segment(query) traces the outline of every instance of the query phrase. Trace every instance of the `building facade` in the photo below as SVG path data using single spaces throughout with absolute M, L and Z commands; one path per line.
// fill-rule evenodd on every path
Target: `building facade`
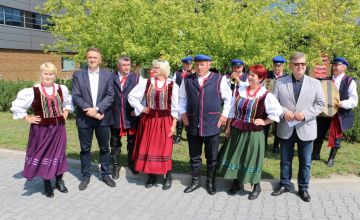
M 73 71 L 75 70 L 76 66 L 73 61 L 65 56 L 55 55 L 43 52 L 42 44 L 51 44 L 53 41 L 52 35 L 47 30 L 49 15 L 42 15 L 36 11 L 36 7 L 42 5 L 46 0 L 0 0 L 0 79 L 9 80 L 31 80 L 35 81 L 39 80 L 39 66 L 44 62 L 49 61 L 54 63 L 57 67 L 59 72 L 58 77 L 63 79 L 70 78 Z

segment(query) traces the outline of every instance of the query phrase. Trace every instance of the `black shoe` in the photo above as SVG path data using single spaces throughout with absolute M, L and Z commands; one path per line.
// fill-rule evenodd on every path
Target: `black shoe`
M 120 165 L 116 164 L 114 166 L 113 164 L 112 173 L 112 178 L 114 179 L 118 179 L 119 178 L 119 174 L 121 167 Z
M 328 166 L 326 167 L 333 167 L 334 165 L 334 159 L 330 159 L 328 160 L 326 165 Z
M 63 179 L 57 179 L 55 184 L 56 188 L 57 189 L 61 192 L 63 193 L 67 193 L 68 191 L 67 187 L 66 187 L 64 182 Z
M 151 188 L 156 182 L 156 178 L 155 174 L 149 174 L 149 177 L 145 185 L 146 188 Z
M 328 160 L 326 165 L 328 166 L 326 167 L 332 167 L 334 165 L 334 161 L 338 150 L 340 148 L 334 147 L 333 147 L 330 152 Z
M 249 200 L 253 200 L 257 198 L 259 195 L 261 191 L 260 183 L 256 183 L 258 184 L 254 184 L 253 191 L 249 194 L 248 198 Z
M 320 155 L 316 154 L 315 155 L 313 153 L 312 157 L 312 160 L 320 160 Z
M 83 177 L 83 179 L 82 179 L 80 184 L 79 185 L 79 190 L 85 190 L 90 182 L 90 177 Z
M 165 177 L 162 189 L 165 190 L 166 190 L 170 189 L 172 184 L 172 179 L 171 174 L 172 173 L 168 172 Z
M 189 186 L 185 188 L 184 193 L 188 193 L 192 192 L 197 189 L 200 188 L 200 181 L 199 183 L 200 177 L 192 177 L 192 181 L 190 186 L 189 184 Z
M 215 183 L 214 179 L 210 181 L 208 179 L 206 186 L 207 193 L 210 195 L 214 195 L 216 192 Z
M 280 187 L 276 189 L 276 190 L 271 193 L 272 196 L 278 196 L 284 193 L 286 193 L 290 191 L 290 189 L 284 186 L 280 186 Z
M 102 179 L 105 184 L 111 187 L 116 187 L 116 184 L 113 179 L 110 179 L 112 178 L 108 175 L 104 175 Z
M 307 190 L 300 190 L 299 189 L 298 194 L 303 201 L 306 202 L 310 202 L 311 198 Z
M 45 197 L 46 195 L 49 199 L 50 198 L 54 197 L 54 195 L 50 180 L 44 180 L 44 191 Z
M 228 190 L 227 194 L 230 195 L 235 195 L 236 193 L 236 192 L 240 191 L 243 187 L 243 185 L 240 186 L 239 180 L 237 179 L 236 178 L 233 182 L 233 183 L 230 189 Z
M 215 169 L 211 168 L 208 168 L 207 173 L 207 178 L 206 189 L 208 194 L 213 195 L 216 193 L 215 182 L 216 181 L 215 174 Z

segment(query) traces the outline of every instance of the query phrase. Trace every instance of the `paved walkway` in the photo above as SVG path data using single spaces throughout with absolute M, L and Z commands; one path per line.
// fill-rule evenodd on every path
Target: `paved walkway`
M 55 197 L 51 199 L 45 197 L 42 193 L 42 180 L 37 178 L 30 182 L 25 180 L 21 175 L 25 153 L 11 150 L 0 149 L 0 219 L 69 219 L 149 219 L 169 219 L 173 220 L 180 219 L 261 219 L 360 219 L 360 178 L 353 176 L 342 176 L 331 179 L 321 180 L 312 180 L 310 188 L 312 199 L 310 203 L 303 202 L 296 194 L 295 188 L 289 193 L 276 197 L 270 195 L 276 181 L 265 181 L 261 182 L 262 192 L 257 200 L 251 202 L 247 198 L 247 193 L 251 190 L 250 186 L 246 186 L 246 192 L 233 196 L 227 196 L 226 191 L 226 183 L 220 179 L 217 184 L 219 192 L 212 196 L 208 195 L 203 187 L 190 194 L 183 193 L 185 186 L 190 180 L 188 175 L 175 175 L 172 189 L 163 192 L 160 181 L 158 186 L 148 189 L 144 187 L 145 176 L 133 176 L 123 169 L 120 178 L 116 181 L 117 187 L 112 189 L 99 180 L 99 173 L 94 169 L 95 175 L 91 179 L 88 189 L 82 192 L 78 190 L 80 172 L 79 167 L 79 161 L 70 160 L 70 172 L 65 174 L 65 181 L 70 193 L 63 194 L 55 189 Z

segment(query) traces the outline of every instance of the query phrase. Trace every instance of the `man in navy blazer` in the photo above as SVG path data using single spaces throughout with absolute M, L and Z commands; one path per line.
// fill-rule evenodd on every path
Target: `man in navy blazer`
M 111 108 L 114 98 L 113 78 L 111 73 L 104 69 L 100 68 L 101 60 L 101 53 L 99 49 L 91 46 L 86 53 L 86 58 L 88 66 L 87 69 L 77 71 L 73 73 L 72 96 L 73 102 L 76 107 L 76 124 L 78 128 L 78 133 L 81 149 L 80 155 L 81 163 L 81 172 L 83 177 L 79 186 L 79 190 L 85 190 L 90 181 L 91 171 L 90 173 L 91 161 L 91 146 L 94 130 L 100 150 L 101 174 L 104 182 L 111 187 L 115 187 L 116 185 L 109 175 L 109 163 L 110 159 L 109 148 L 109 144 L 110 126 L 112 121 Z

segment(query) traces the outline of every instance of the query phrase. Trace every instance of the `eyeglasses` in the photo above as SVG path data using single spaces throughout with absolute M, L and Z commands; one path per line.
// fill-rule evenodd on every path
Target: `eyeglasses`
M 302 67 L 306 66 L 306 63 L 291 63 L 297 67 L 302 66 Z

